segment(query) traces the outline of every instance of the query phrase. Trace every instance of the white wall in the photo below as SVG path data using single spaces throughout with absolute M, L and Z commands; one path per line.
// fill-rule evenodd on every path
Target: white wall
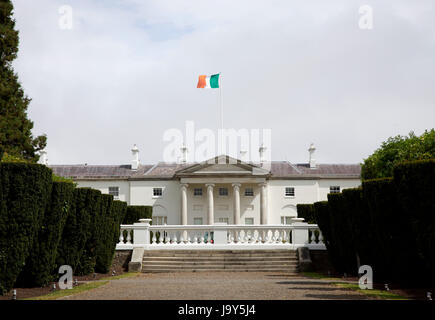
M 79 187 L 91 187 L 107 194 L 109 186 L 118 186 L 120 191 L 119 200 L 125 201 L 130 205 L 146 205 L 153 206 L 153 216 L 162 215 L 167 216 L 167 224 L 181 224 L 181 191 L 179 181 L 162 180 L 150 181 L 103 180 L 105 181 L 77 181 Z M 318 180 L 268 180 L 268 224 L 281 224 L 281 216 L 297 216 L 296 205 L 300 203 L 313 203 L 317 201 L 327 200 L 330 186 L 340 186 L 341 190 L 356 187 L 361 184 L 360 179 L 322 179 Z M 260 224 L 260 187 L 256 184 L 243 184 L 240 188 L 241 224 L 245 224 L 245 218 L 254 217 L 254 224 Z M 203 224 L 207 223 L 207 189 L 205 184 L 189 184 L 187 196 L 188 214 L 188 224 L 193 224 L 194 217 L 203 217 Z M 230 225 L 234 223 L 233 206 L 233 188 L 231 184 L 216 184 L 214 188 L 214 217 L 216 222 L 221 217 L 228 217 Z M 153 187 L 162 187 L 164 196 L 158 198 L 153 197 Z M 285 197 L 285 187 L 295 187 L 295 197 Z M 254 197 L 244 197 L 245 187 L 252 187 L 254 191 Z M 219 187 L 228 187 L 228 197 L 219 196 Z M 195 187 L 201 187 L 204 194 L 200 197 L 194 196 L 193 192 Z
M 130 186 L 128 180 L 101 180 L 97 181 L 89 180 L 81 180 L 76 182 L 79 187 L 87 187 L 99 190 L 105 194 L 109 194 L 109 187 L 119 187 L 119 196 L 118 200 L 124 201 L 130 204 Z
M 147 181 L 130 181 L 131 190 L 130 195 L 130 201 L 131 205 L 144 205 L 153 206 L 153 216 L 160 215 L 166 215 L 168 217 L 167 223 L 172 225 L 177 224 L 181 224 L 180 209 L 181 211 L 181 196 L 180 185 L 178 181 L 159 180 L 151 181 L 145 180 Z M 153 187 L 161 187 L 163 190 L 163 197 L 158 198 L 153 197 Z
M 321 179 L 319 180 L 269 180 L 268 190 L 269 224 L 277 224 L 281 223 L 281 216 L 297 216 L 296 205 L 299 204 L 313 203 L 318 201 L 327 200 L 327 196 L 330 186 L 340 186 L 341 190 L 348 188 L 353 188 L 359 186 L 361 183 L 359 179 Z M 295 187 L 295 197 L 285 197 L 285 187 Z

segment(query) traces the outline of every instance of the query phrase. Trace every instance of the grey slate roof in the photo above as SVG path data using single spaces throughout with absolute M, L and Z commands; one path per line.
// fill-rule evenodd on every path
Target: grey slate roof
M 77 179 L 169 179 L 173 178 L 177 171 L 192 165 L 193 164 L 173 164 L 160 162 L 155 165 L 140 165 L 138 170 L 132 170 L 130 165 L 53 165 L 49 166 L 56 175 Z M 361 168 L 359 164 L 318 164 L 316 169 L 311 169 L 308 164 L 292 164 L 286 161 L 272 161 L 271 166 L 271 179 L 290 178 L 296 179 L 313 178 L 329 178 L 333 177 L 354 178 L 360 178 Z

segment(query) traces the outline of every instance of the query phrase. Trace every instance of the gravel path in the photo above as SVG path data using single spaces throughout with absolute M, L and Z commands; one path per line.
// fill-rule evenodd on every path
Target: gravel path
M 113 280 L 101 287 L 60 299 L 73 300 L 128 300 L 132 299 L 137 300 L 143 299 L 149 300 L 267 300 L 320 299 L 324 300 L 333 299 L 337 300 L 348 299 L 370 299 L 364 295 L 351 290 L 339 288 L 331 284 L 326 280 L 311 279 L 301 276 L 289 275 L 281 273 L 229 272 L 210 273 L 183 273 L 141 274 L 135 277 Z

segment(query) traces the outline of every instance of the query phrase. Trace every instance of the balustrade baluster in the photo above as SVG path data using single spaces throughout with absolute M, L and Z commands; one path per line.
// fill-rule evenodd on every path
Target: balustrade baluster
M 318 243 L 321 244 L 325 243 L 323 241 L 323 236 L 321 230 L 320 232 L 320 228 L 319 230 Z
M 316 243 L 315 239 L 316 241 L 315 233 L 314 229 L 312 229 L 310 230 L 311 234 L 310 241 L 311 244 L 315 244 Z
M 131 230 L 128 230 L 127 235 L 127 242 L 125 243 L 130 244 L 131 244 Z
M 119 240 L 119 244 L 124 244 L 124 234 L 123 236 L 124 229 L 121 229 L 120 234 Z

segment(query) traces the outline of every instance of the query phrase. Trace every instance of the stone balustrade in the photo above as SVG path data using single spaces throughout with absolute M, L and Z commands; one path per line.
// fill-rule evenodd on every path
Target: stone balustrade
M 321 250 L 326 249 L 323 240 L 323 236 L 316 224 L 303 223 L 303 219 L 295 218 L 292 224 L 286 225 L 228 225 L 224 224 L 204 225 L 162 225 L 150 226 L 150 219 L 143 219 L 132 225 L 121 225 L 121 232 L 117 250 L 130 250 L 135 247 L 143 247 L 147 250 L 176 249 L 253 249 L 296 249 L 299 247 L 307 247 L 311 249 L 317 249 Z

